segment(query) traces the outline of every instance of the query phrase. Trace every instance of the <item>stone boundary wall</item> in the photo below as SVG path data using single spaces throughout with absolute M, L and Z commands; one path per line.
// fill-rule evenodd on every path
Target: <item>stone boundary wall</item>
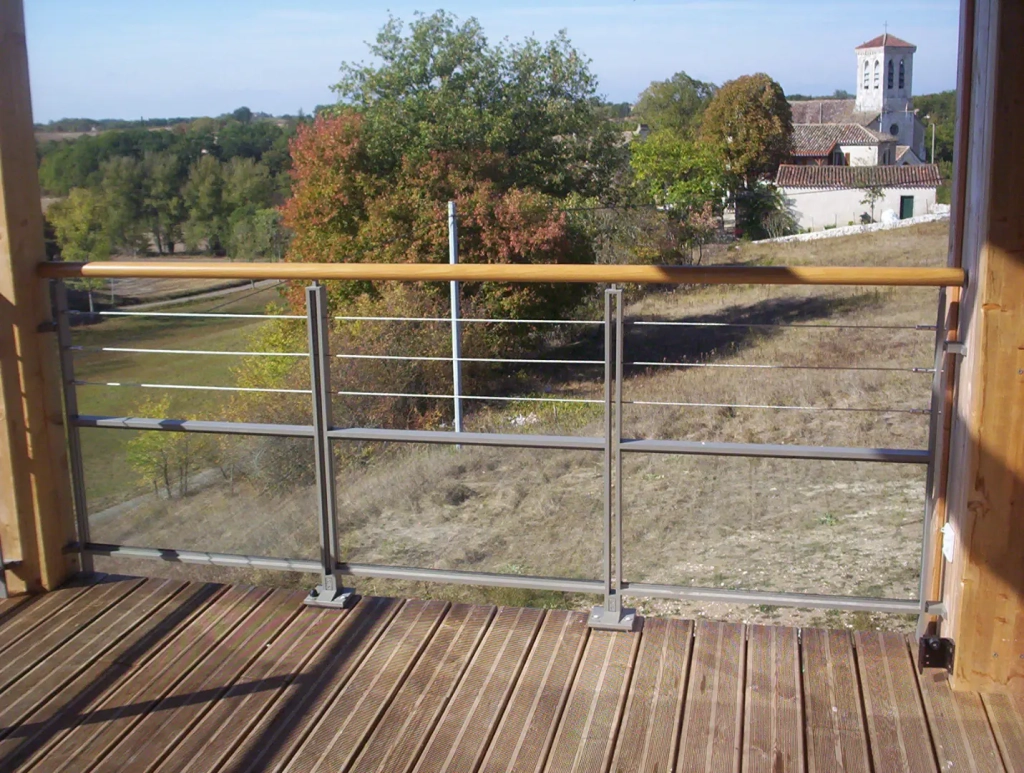
M 947 207 L 946 211 L 899 220 L 891 224 L 883 223 L 877 223 L 862 225 L 847 226 L 798 234 L 770 239 L 760 240 L 751 243 L 758 244 L 796 242 L 802 242 L 846 236 L 913 226 L 918 224 L 948 220 L 950 215 Z

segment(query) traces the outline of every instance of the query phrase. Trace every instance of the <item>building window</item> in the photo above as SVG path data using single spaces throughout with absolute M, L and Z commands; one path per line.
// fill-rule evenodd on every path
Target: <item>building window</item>
M 895 68 L 893 60 L 889 60 L 887 68 L 887 88 L 891 90 L 894 86 Z
M 905 62 L 902 58 L 899 65 L 899 89 L 903 90 L 905 87 Z
M 863 82 L 863 88 L 868 89 L 870 85 L 870 69 L 869 64 L 866 60 L 864 63 Z
M 873 86 L 875 90 L 879 89 L 880 85 L 880 63 L 877 59 L 874 64 L 874 73 Z
M 892 136 L 897 137 L 899 134 L 899 128 L 898 124 L 894 123 L 890 127 L 889 131 Z

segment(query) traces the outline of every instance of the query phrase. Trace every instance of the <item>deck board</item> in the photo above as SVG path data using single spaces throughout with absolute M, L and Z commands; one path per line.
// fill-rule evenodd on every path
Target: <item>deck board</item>
M 798 632 L 795 628 L 750 626 L 748 632 L 742 768 L 745 773 L 798 773 L 804 771 L 804 741 Z
M 326 711 L 286 769 L 298 773 L 343 770 L 347 768 L 361 749 L 364 740 L 370 735 L 447 610 L 447 603 L 436 601 L 407 601 L 393 620 L 376 645 Z
M 495 608 L 457 604 L 450 609 L 416 665 L 397 694 L 351 769 L 359 773 L 405 773 L 415 764 L 484 636 L 495 612 Z
M 173 596 L 173 601 L 163 605 L 144 620 L 126 636 L 77 675 L 57 693 L 35 708 L 18 724 L 4 727 L 0 734 L 0 769 L 12 769 L 45 753 L 109 695 L 160 652 L 163 642 L 171 640 L 194 619 L 200 615 L 223 590 L 222 586 L 210 584 L 191 584 Z
M 698 621 L 696 628 L 681 738 L 676 770 L 688 773 L 723 773 L 740 770 L 743 721 L 745 652 L 745 630 L 744 625 Z
M 228 689 L 249 663 L 287 624 L 296 613 L 304 595 L 300 592 L 275 591 L 260 602 L 229 636 L 152 708 L 101 762 L 94 770 L 98 773 L 115 773 L 126 769 L 138 772 L 151 770 L 167 752 L 177 744 Z
M 535 773 L 542 770 L 551 746 L 587 641 L 587 615 L 579 612 L 549 611 L 546 616 L 482 766 L 483 773 L 510 771 Z
M 68 686 L 81 673 L 117 645 L 119 641 L 183 589 L 185 583 L 166 580 L 148 580 L 110 608 L 89 628 L 51 653 L 51 656 L 23 676 L 0 704 L 0 737 L 6 736 L 40 706 L 60 692 L 66 692 Z
M 77 581 L 36 598 L 16 614 L 2 621 L 0 628 L 0 653 L 2 653 L 37 627 L 44 624 L 54 615 L 71 607 L 77 597 L 85 592 L 94 583 L 91 581 Z
M 907 771 L 911 773 L 935 773 L 937 769 L 928 726 L 905 636 L 892 632 L 856 632 L 855 637 L 858 666 L 863 691 L 864 705 L 875 771 Z
M 546 768 L 547 771 L 608 771 L 614 752 L 619 725 L 624 709 L 640 638 L 637 634 L 626 632 L 592 631 L 589 636 L 583 658 L 570 691 L 568 702 L 561 719 Z
M 809 773 L 869 773 L 871 769 L 866 729 L 851 637 L 848 632 L 805 629 L 802 633 L 802 647 L 805 736 L 807 747 L 807 765 Z
M 165 758 L 157 769 L 161 773 L 198 773 L 215 771 L 235 750 L 236 744 L 248 735 L 267 710 L 303 670 L 304 665 L 320 650 L 329 636 L 340 626 L 345 616 L 334 610 L 302 607 L 272 645 L 266 648 L 236 682 L 190 732 Z
M 931 728 L 935 752 L 940 770 L 970 771 L 980 773 L 1001 773 L 1005 770 L 981 697 L 974 693 L 954 692 L 950 686 L 947 672 L 942 669 L 928 669 L 918 675 L 919 684 L 928 722 Z
M 414 769 L 419 772 L 475 770 L 483 758 L 543 618 L 543 613 L 538 610 L 500 608 L 494 617 L 487 632 Z
M 301 746 L 306 737 L 354 672 L 402 606 L 402 602 L 394 599 L 365 598 L 345 613 L 345 619 L 315 658 L 303 670 L 282 693 L 221 769 L 225 771 L 273 771 L 282 769 Z
M 645 771 L 661 773 L 670 770 L 677 755 L 693 635 L 692 621 L 657 619 L 648 619 L 643 622 L 642 636 L 633 678 L 616 752 L 611 769 L 616 772 Z
M 1001 753 L 1002 762 L 1009 773 L 1024 773 L 1024 695 L 993 695 L 981 696 L 994 735 Z
M 1024 773 L 1024 697 L 954 693 L 941 670 L 917 674 L 905 634 L 784 628 L 650 618 L 635 633 L 588 630 L 585 613 L 501 608 L 432 601 L 362 598 L 349 610 L 306 608 L 302 592 L 167 581 L 101 577 L 22 604 L 0 607 L 0 637 L 7 642 L 7 659 L 0 658 L 6 689 L 0 692 L 0 770 L 167 773 L 229 771 L 350 771 L 384 773 L 422 771 L 711 771 L 852 773 L 955 770 Z
M 98 762 L 183 678 L 201 661 L 218 647 L 227 636 L 255 607 L 267 594 L 266 589 L 230 587 L 172 641 L 164 645 L 160 652 L 95 709 L 91 711 L 37 761 L 34 770 L 51 772 L 87 770 Z M 96 721 L 93 715 L 98 715 L 103 721 Z
M 143 582 L 139 579 L 122 579 L 118 578 L 103 581 L 89 587 L 79 597 L 80 601 L 60 614 L 50 614 L 45 621 L 31 630 L 30 646 L 11 648 L 0 660 L 0 694 L 24 674 L 86 628 L 94 621 L 127 596 Z

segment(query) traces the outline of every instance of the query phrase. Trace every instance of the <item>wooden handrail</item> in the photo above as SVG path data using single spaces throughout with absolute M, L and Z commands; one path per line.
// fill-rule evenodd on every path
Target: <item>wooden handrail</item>
M 329 280 L 385 281 L 441 281 L 530 283 L 740 284 L 797 285 L 923 286 L 962 286 L 965 281 L 965 272 L 958 268 L 897 267 L 656 266 L 634 265 L 547 264 L 457 264 L 305 263 L 248 263 L 185 261 L 101 261 L 85 263 L 48 262 L 40 264 L 38 272 L 41 277 L 55 279 L 82 278 L 151 278 Z

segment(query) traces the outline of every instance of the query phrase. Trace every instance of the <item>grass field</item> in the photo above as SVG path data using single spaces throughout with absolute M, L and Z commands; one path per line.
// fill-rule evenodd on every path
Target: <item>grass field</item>
M 627 369 L 626 401 L 798 406 L 827 410 L 627 405 L 625 436 L 749 442 L 924 448 L 927 438 L 927 408 L 931 376 L 908 369 L 932 366 L 933 332 L 907 328 L 934 324 L 937 294 L 934 290 L 717 286 L 629 294 L 626 361 L 727 366 L 816 366 L 827 370 L 635 365 Z M 908 598 L 916 594 L 925 478 L 923 467 L 861 463 L 627 455 L 625 459 L 625 564 L 627 580 Z M 339 474 L 339 527 L 344 558 L 352 561 L 577 577 L 597 577 L 601 547 L 601 474 L 599 453 L 402 446 L 376 450 L 368 462 L 350 454 Z M 213 475 L 184 499 L 158 499 L 125 463 L 124 450 L 130 432 L 97 430 L 83 432 L 96 541 L 315 558 L 315 500 L 311 485 L 271 491 L 252 482 Z M 714 257 L 716 261 L 787 265 L 943 265 L 947 225 L 941 224 L 800 244 L 742 246 Z M 130 339 L 133 345 L 159 348 L 238 349 L 259 323 L 207 322 L 186 325 L 120 320 L 76 332 L 76 342 L 95 346 Z M 232 379 L 229 357 L 165 358 L 155 355 L 88 354 L 80 357 L 79 376 L 88 380 L 226 384 Z M 600 435 L 600 406 L 547 406 L 525 403 L 471 406 L 469 429 Z M 867 615 L 841 616 L 781 609 L 650 602 L 641 611 L 763 621 L 900 626 L 902 621 Z M 548 369 L 524 382 L 534 394 L 600 396 L 600 368 Z M 137 405 L 130 389 L 82 387 L 82 412 L 122 415 Z M 221 395 L 172 392 L 172 409 L 214 419 L 225 404 Z M 360 590 L 479 599 L 483 592 L 360 581 Z M 570 604 L 586 602 L 540 594 L 488 591 L 481 596 L 505 603 Z M 583 335 L 543 355 L 600 359 L 599 342 Z M 782 327 L 663 327 L 635 323 L 662 319 L 792 326 Z M 260 308 L 270 294 L 235 301 L 217 310 Z M 274 459 L 308 455 L 300 445 L 280 446 Z M 136 571 L 175 572 L 174 567 L 145 565 Z

